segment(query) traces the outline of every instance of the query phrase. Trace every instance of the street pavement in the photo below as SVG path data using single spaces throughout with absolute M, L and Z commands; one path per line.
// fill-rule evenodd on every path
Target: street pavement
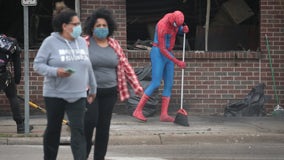
M 164 145 L 187 144 L 210 143 L 247 143 L 251 142 L 274 143 L 284 143 L 284 117 L 274 117 L 270 116 L 262 117 L 234 117 L 212 116 L 190 115 L 188 117 L 189 127 L 182 126 L 172 123 L 164 122 L 160 122 L 158 115 L 148 118 L 148 122 L 144 123 L 138 121 L 132 117 L 124 114 L 113 114 L 110 133 L 110 138 L 109 145 L 138 145 L 142 144 L 147 145 Z M 45 115 L 32 115 L 30 118 L 30 124 L 34 126 L 34 128 L 31 133 L 25 134 L 17 134 L 15 122 L 13 121 L 11 116 L 4 116 L 0 117 L 0 145 L 42 145 L 42 138 L 46 124 L 46 120 Z M 61 136 L 61 144 L 70 144 L 70 136 L 69 127 L 63 124 Z

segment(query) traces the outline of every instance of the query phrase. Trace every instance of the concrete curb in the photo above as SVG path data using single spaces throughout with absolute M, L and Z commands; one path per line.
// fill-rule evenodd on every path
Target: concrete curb
M 284 143 L 284 134 L 224 134 L 220 135 L 214 134 L 206 134 L 202 135 L 192 134 L 179 134 L 175 135 L 160 134 L 156 135 L 145 135 L 141 136 L 133 135 L 123 135 L 117 136 L 110 135 L 109 145 L 158 145 L 181 144 L 187 144 L 210 143 L 228 143 L 232 144 L 237 143 L 267 143 L 265 142 L 274 143 Z M 0 145 L 43 145 L 43 137 L 9 137 L 7 138 L 0 138 Z M 70 145 L 70 137 L 61 137 L 61 145 Z
M 114 115 L 110 131 L 110 138 L 109 145 L 153 145 L 176 144 L 186 144 L 209 143 L 255 143 L 257 142 L 284 143 L 284 118 L 262 117 L 253 117 L 247 118 L 243 117 L 239 118 L 228 118 L 212 116 L 190 116 L 190 127 L 179 126 L 171 123 L 167 123 L 159 122 L 159 117 L 153 117 L 149 118 L 147 123 L 140 123 L 132 120 L 129 116 L 121 115 Z M 46 125 L 46 121 L 45 117 L 32 117 L 31 122 L 34 126 L 34 130 L 29 135 L 21 134 L 17 134 L 14 121 L 9 117 L 2 117 L 0 120 L 0 145 L 42 145 L 43 141 L 43 135 Z M 66 125 L 62 126 L 61 139 L 61 145 L 70 145 L 70 128 Z

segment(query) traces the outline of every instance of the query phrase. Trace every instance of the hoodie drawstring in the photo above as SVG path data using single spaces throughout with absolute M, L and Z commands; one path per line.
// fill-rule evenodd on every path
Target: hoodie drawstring
M 73 57 L 75 57 L 75 53 L 74 49 L 73 49 L 68 41 L 68 40 L 65 39 L 65 41 L 67 45 L 70 49 L 72 52 Z M 75 38 L 75 42 L 77 49 L 78 52 L 79 50 L 79 46 L 77 41 Z

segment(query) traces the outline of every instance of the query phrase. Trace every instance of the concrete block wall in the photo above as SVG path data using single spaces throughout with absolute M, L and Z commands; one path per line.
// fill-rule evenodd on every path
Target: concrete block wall
M 261 82 L 266 84 L 265 95 L 273 97 L 265 106 L 268 112 L 271 112 L 273 108 L 276 104 L 276 100 L 274 96 L 273 84 L 266 45 L 265 34 L 269 37 L 271 54 L 275 77 L 276 87 L 280 105 L 284 106 L 284 12 L 284 1 L 280 0 L 260 0 L 260 51 L 237 51 L 215 52 L 191 51 L 186 51 L 186 61 L 188 66 L 185 70 L 184 97 L 184 106 L 190 114 L 207 115 L 218 115 L 222 114 L 225 106 L 230 102 L 236 101 L 244 98 L 254 86 Z M 127 28 L 126 23 L 126 4 L 125 0 L 81 0 L 81 16 L 82 22 L 90 15 L 95 8 L 103 6 L 112 10 L 118 23 L 118 30 L 114 36 L 121 44 L 125 50 L 130 62 L 134 68 L 140 68 L 150 64 L 149 52 L 141 50 L 126 50 L 126 33 Z M 40 105 L 44 105 L 41 94 L 42 90 L 42 82 L 43 78 L 32 71 L 32 64 L 33 58 L 36 54 L 36 50 L 30 50 L 30 99 Z M 171 102 L 171 110 L 174 111 L 178 109 L 180 102 L 180 89 L 181 71 L 177 66 L 175 69 L 175 78 Z M 8 114 L 9 109 L 7 100 L 4 94 L 0 94 L 0 114 Z M 118 103 L 115 111 L 125 111 L 127 107 L 124 103 Z M 24 92 L 23 87 L 24 82 L 22 81 L 18 88 L 19 95 L 23 96 Z M 182 55 L 181 51 L 176 51 L 176 56 L 181 59 Z M 31 110 L 32 113 L 38 113 L 32 109 Z M 162 85 L 159 90 L 162 91 Z

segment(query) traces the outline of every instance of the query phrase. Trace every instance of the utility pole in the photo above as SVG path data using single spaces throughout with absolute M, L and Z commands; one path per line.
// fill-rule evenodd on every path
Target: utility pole
M 29 134 L 30 130 L 29 129 L 29 120 L 30 116 L 29 103 L 29 25 L 28 27 L 29 21 L 29 11 L 28 13 L 29 6 L 36 6 L 37 4 L 37 0 L 21 0 L 22 6 L 23 4 L 24 16 L 24 56 L 24 88 L 25 96 L 24 94 L 25 103 L 24 101 L 25 115 L 25 134 Z

